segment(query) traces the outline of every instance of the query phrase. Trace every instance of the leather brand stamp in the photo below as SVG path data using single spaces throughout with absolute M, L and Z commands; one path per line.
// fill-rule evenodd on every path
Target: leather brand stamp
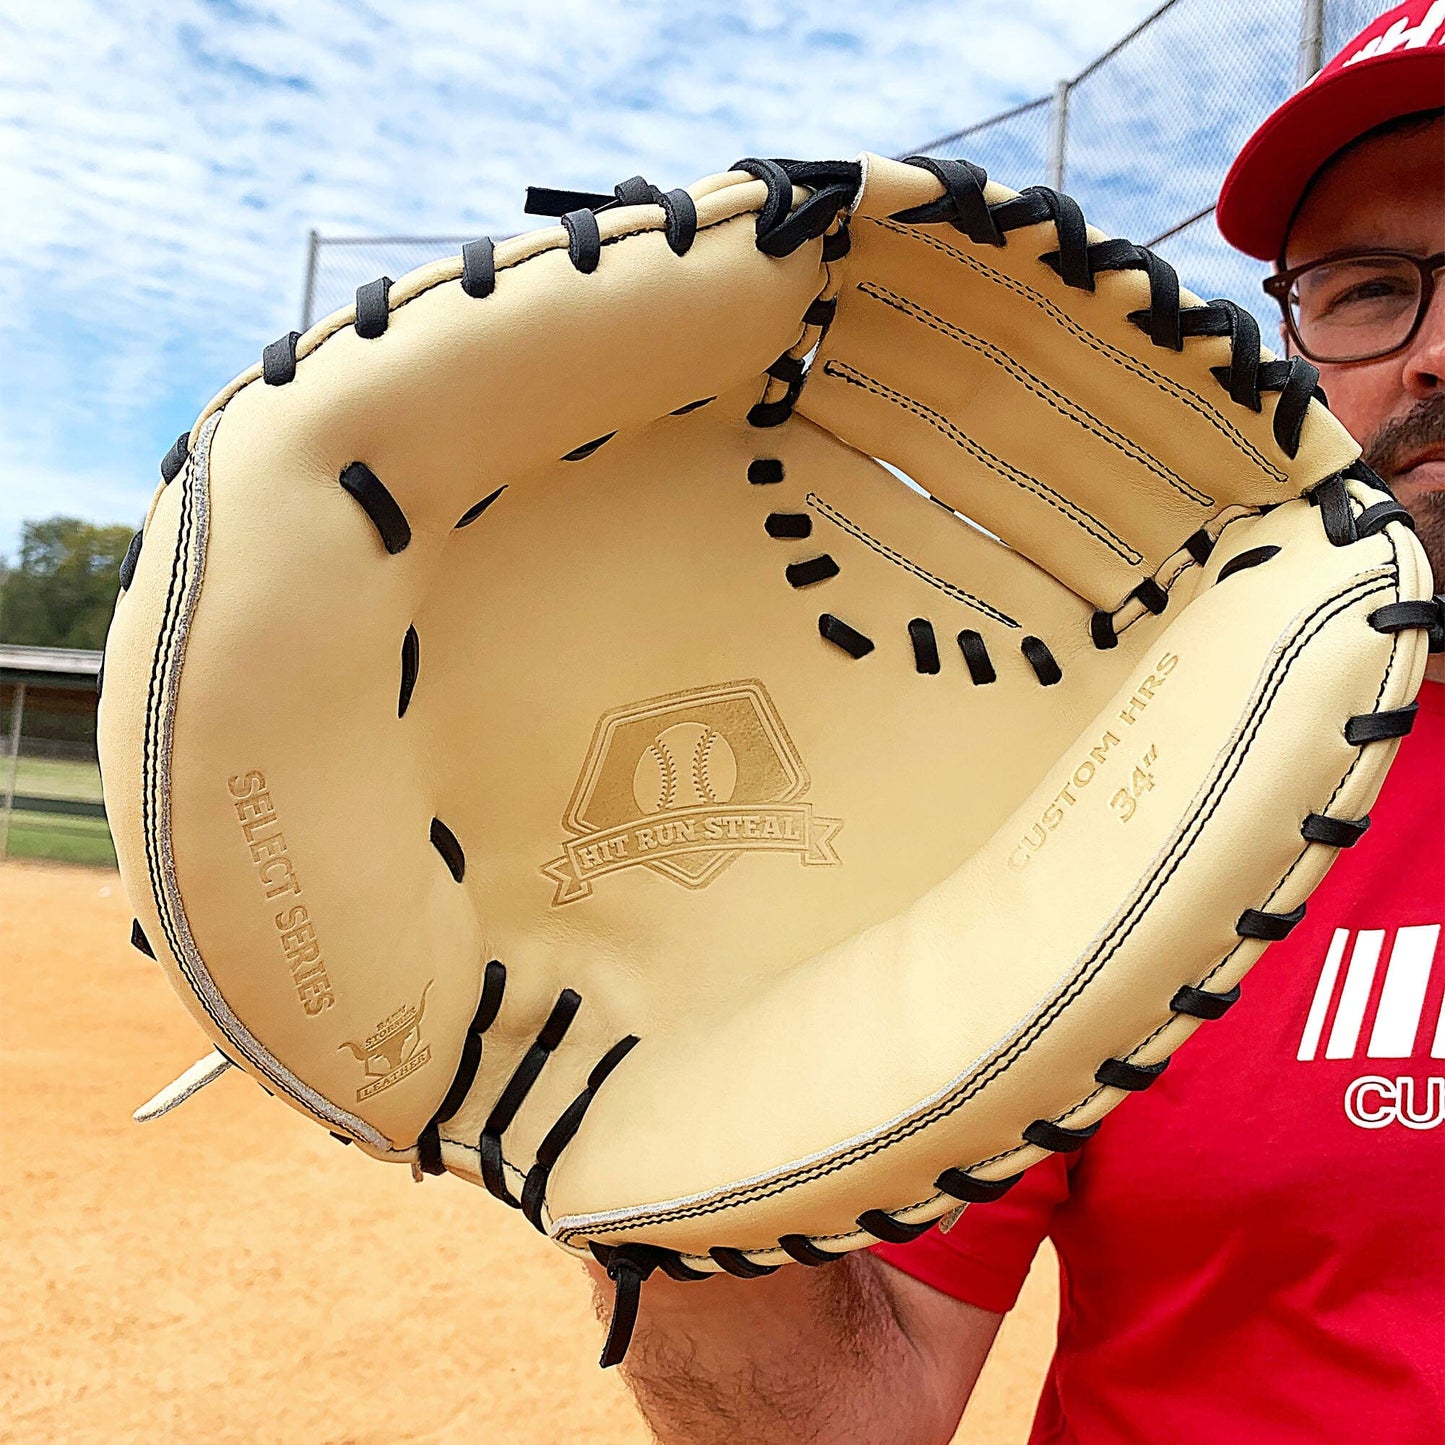
M 422 1042 L 420 1030 L 428 993 L 432 985 L 429 981 L 417 1006 L 402 1006 L 380 1022 L 363 1043 L 347 1041 L 337 1047 L 349 1049 L 364 1066 L 367 1080 L 357 1091 L 356 1100 L 362 1102 L 384 1091 L 423 1067 L 431 1058 L 430 1046 Z
M 602 715 L 562 824 L 574 836 L 563 843 L 564 852 L 541 870 L 557 883 L 554 907 L 590 896 L 595 879 L 630 868 L 644 867 L 691 889 L 704 888 L 745 853 L 791 853 L 808 866 L 832 866 L 841 862 L 832 844 L 843 820 L 818 816 L 803 798 L 811 783 L 802 761 L 761 681 L 747 680 L 642 701 Z

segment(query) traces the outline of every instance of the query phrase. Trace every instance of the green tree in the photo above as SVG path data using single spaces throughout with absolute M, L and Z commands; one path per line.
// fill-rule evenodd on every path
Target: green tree
M 132 534 L 123 526 L 98 526 L 75 518 L 58 517 L 24 523 L 18 557 L 12 566 L 0 569 L 0 643 L 96 649 L 102 648 L 119 586 L 118 573 Z

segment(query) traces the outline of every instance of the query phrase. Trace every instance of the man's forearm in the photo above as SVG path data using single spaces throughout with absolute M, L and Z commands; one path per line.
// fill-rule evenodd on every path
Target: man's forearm
M 657 1276 L 645 1288 L 636 1332 L 622 1369 L 643 1413 L 663 1445 L 769 1445 L 773 1442 L 845 1441 L 852 1445 L 930 1445 L 950 1439 L 958 1412 L 939 1397 L 938 1381 L 911 1339 L 888 1286 L 888 1268 L 860 1252 L 822 1268 L 785 1267 L 766 1279 L 745 1281 L 723 1276 L 683 1285 Z M 611 1286 L 603 1279 L 598 1286 L 599 1313 L 610 1310 Z

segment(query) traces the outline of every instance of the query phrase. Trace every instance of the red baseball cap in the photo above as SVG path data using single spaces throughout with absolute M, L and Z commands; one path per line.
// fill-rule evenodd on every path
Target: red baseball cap
M 1313 177 L 1333 155 L 1373 128 L 1413 112 L 1445 107 L 1445 0 L 1412 0 L 1388 10 L 1358 33 L 1316 76 L 1268 117 L 1241 150 L 1223 184 L 1216 212 L 1217 226 L 1227 241 L 1246 254 L 1271 262 L 1279 258 L 1290 222 Z

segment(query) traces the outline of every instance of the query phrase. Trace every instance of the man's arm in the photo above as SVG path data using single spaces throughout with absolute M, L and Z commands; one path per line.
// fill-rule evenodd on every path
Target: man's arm
M 661 1445 L 770 1445 L 774 1442 L 845 1442 L 849 1445 L 948 1445 L 1000 1324 L 1002 1316 L 955 1300 L 863 1251 L 823 1267 L 785 1266 L 766 1279 L 740 1280 L 722 1274 L 704 1282 L 678 1283 L 657 1275 L 644 1287 L 637 1329 L 621 1370 Z M 600 1316 L 611 1308 L 611 1285 L 598 1267 L 591 1268 Z

